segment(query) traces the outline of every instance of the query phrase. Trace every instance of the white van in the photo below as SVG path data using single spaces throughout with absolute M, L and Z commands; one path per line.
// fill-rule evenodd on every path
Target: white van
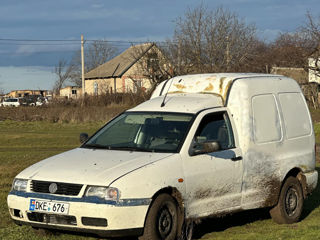
M 20 106 L 20 103 L 19 98 L 7 98 L 9 99 L 5 99 L 2 103 L 2 106 L 7 107 L 16 107 Z
M 197 219 L 229 213 L 241 210 L 269 207 L 272 218 L 279 223 L 290 223 L 297 222 L 301 214 L 304 199 L 316 188 L 318 176 L 315 166 L 315 138 L 309 112 L 305 100 L 297 83 L 293 80 L 283 76 L 259 74 L 203 74 L 174 77 L 160 84 L 153 93 L 151 99 L 121 114 L 113 119 L 88 139 L 83 133 L 81 137 L 87 140 L 78 148 L 46 159 L 29 167 L 17 175 L 7 199 L 11 217 L 18 224 L 27 224 L 35 227 L 90 232 L 106 236 L 140 235 L 142 239 L 175 239 L 183 236 L 187 239 L 191 239 L 192 231 L 192 222 Z

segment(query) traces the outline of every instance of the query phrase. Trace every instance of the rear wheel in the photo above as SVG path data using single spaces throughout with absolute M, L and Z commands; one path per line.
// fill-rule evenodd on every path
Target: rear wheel
M 138 240 L 174 240 L 177 234 L 178 218 L 177 209 L 177 205 L 174 199 L 170 195 L 166 194 L 161 194 L 156 198 L 151 207 L 147 216 L 144 229 L 144 234 Z
M 274 221 L 280 224 L 289 224 L 294 223 L 298 221 L 301 215 L 303 207 L 303 201 L 304 201 L 302 188 L 300 183 L 298 179 L 294 177 L 290 176 L 285 182 L 281 190 L 279 198 L 278 203 L 275 207 L 270 210 L 270 215 Z

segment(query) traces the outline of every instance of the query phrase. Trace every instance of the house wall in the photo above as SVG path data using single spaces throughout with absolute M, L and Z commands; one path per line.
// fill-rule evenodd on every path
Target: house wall
M 75 98 L 79 98 L 82 94 L 82 88 L 78 87 L 75 87 L 70 86 L 60 89 L 59 94 L 60 92 L 60 97 Z M 76 90 L 76 94 L 71 93 L 74 92 L 71 90 Z
M 143 75 L 145 75 L 149 74 L 145 70 L 147 67 L 145 62 L 145 58 L 142 58 L 129 69 L 128 70 L 123 76 L 122 79 L 126 80 L 125 81 L 125 86 L 126 92 L 136 92 L 136 86 L 134 83 L 134 81 L 140 81 L 140 83 L 138 84 L 141 88 L 145 90 L 149 90 L 151 87 L 150 80 Z
M 95 79 L 85 80 L 85 92 L 90 95 L 92 95 L 99 94 L 97 95 L 114 92 L 114 78 L 107 78 L 105 79 Z M 122 79 L 120 78 L 116 78 L 116 92 L 121 93 L 123 92 L 122 81 Z

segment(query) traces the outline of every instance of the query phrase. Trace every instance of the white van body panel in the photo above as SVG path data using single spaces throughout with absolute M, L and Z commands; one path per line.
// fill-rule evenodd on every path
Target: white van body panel
M 261 207 L 273 203 L 278 195 L 280 184 L 290 170 L 294 168 L 298 168 L 304 172 L 315 170 L 315 151 L 314 153 L 315 139 L 312 129 L 312 125 L 311 118 L 308 112 L 302 114 L 307 120 L 307 125 L 311 126 L 309 133 L 305 136 L 287 140 L 285 124 L 279 99 L 279 94 L 292 93 L 299 93 L 303 101 L 304 109 L 308 109 L 298 84 L 294 80 L 284 77 L 268 77 L 266 82 L 264 78 L 256 77 L 250 77 L 233 82 L 228 100 L 227 105 L 232 113 L 239 135 L 239 143 L 244 155 L 243 195 L 242 204 L 243 208 Z M 256 143 L 255 134 L 255 118 L 252 109 L 252 100 L 254 96 L 261 96 L 268 95 L 273 97 L 279 114 L 279 138 L 273 141 L 261 143 Z M 301 113 L 297 113 L 295 118 L 291 120 L 295 122 Z M 291 107 L 295 108 L 294 102 Z M 265 134 L 265 138 L 270 137 Z M 268 130 L 263 133 L 267 134 Z

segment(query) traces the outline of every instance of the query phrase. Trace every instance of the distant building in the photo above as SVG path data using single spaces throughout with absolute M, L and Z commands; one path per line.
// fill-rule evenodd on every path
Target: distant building
M 310 58 L 308 59 L 309 73 L 309 82 L 315 82 L 319 84 L 320 84 L 320 72 L 316 69 L 319 69 L 320 67 L 320 58 L 316 63 L 316 59 L 312 58 Z
M 295 80 L 299 83 L 299 85 L 307 84 L 308 82 L 308 72 L 303 68 L 298 68 L 280 67 L 272 67 L 271 72 L 273 74 L 277 74 L 289 77 Z
M 132 46 L 122 53 L 109 61 L 101 65 L 85 74 L 85 92 L 90 95 L 97 95 L 105 93 L 116 93 L 137 92 L 138 88 L 145 90 L 151 89 L 151 85 L 146 73 L 145 69 L 151 69 L 148 67 L 158 65 L 159 67 L 159 58 L 162 56 L 160 51 L 155 44 L 149 43 Z M 143 69 L 140 67 L 144 65 Z
M 39 95 L 45 97 L 52 96 L 52 91 L 48 90 L 14 90 L 9 93 L 5 95 L 5 97 L 14 98 L 18 98 L 25 97 L 33 95 Z
M 80 97 L 82 93 L 82 89 L 81 87 L 73 86 L 67 86 L 67 87 L 60 89 L 60 97 L 67 97 L 69 99 L 76 99 Z

